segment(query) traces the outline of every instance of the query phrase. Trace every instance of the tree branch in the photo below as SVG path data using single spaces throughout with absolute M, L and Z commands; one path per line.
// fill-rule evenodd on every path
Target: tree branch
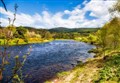
M 5 10 L 7 11 L 7 8 L 3 0 L 1 0 L 1 1 L 3 5 Z

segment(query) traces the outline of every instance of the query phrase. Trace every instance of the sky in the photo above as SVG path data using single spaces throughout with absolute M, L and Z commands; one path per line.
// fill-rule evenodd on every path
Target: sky
M 44 28 L 46 29 L 58 27 L 76 28 L 93 28 L 102 27 L 105 23 L 109 21 L 111 17 L 108 10 L 116 3 L 116 0 L 4 0 L 5 4 L 6 4 L 7 8 L 8 11 L 6 12 L 3 7 L 3 5 L 0 1 L 0 17 L 1 25 L 3 26 L 7 26 L 9 25 L 8 21 L 8 17 L 9 18 L 13 19 L 14 9 L 14 5 L 17 4 L 18 6 L 17 13 L 16 17 L 15 26 L 28 26 L 36 28 Z

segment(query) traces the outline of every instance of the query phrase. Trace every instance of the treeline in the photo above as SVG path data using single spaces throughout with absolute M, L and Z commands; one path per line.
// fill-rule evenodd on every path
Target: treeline
M 49 31 L 42 29 L 39 30 L 35 29 L 29 29 L 22 26 L 18 27 L 16 27 L 12 25 L 11 25 L 7 27 L 4 27 L 0 28 L 0 34 L 1 32 L 0 37 L 0 41 L 3 42 L 5 42 L 2 40 L 7 39 L 11 39 L 12 44 L 13 43 L 18 43 L 16 42 L 23 43 L 31 43 L 29 42 L 33 43 L 40 42 L 44 40 L 47 40 L 52 39 L 52 35 Z
M 84 36 L 88 35 L 90 33 L 96 32 L 98 29 L 91 28 L 87 29 L 89 28 L 75 29 L 62 28 L 46 29 L 37 29 L 29 27 L 24 27 L 22 26 L 16 27 L 12 25 L 10 25 L 6 27 L 1 27 L 0 30 L 0 34 L 1 32 L 0 36 L 0 40 L 8 38 L 12 39 L 11 38 L 15 40 L 13 41 L 14 43 L 19 41 L 20 42 L 24 42 L 28 43 L 29 42 L 33 42 L 33 43 L 45 40 L 62 39 L 74 39 Z

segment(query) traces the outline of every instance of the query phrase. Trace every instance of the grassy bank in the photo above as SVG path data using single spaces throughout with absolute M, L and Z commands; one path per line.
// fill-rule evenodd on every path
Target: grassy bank
M 8 43 L 10 46 L 15 45 L 21 45 L 28 44 L 37 43 L 41 43 L 53 41 L 53 39 L 43 39 L 35 38 L 31 38 L 27 39 L 27 43 L 24 39 L 17 38 L 13 38 L 15 39 L 10 39 L 8 42 Z M 5 39 L 0 39 L 0 44 L 1 46 L 5 44 L 3 43 L 6 43 L 7 40 Z
M 63 39 L 65 38 L 57 39 L 52 39 L 54 38 L 50 39 L 46 39 L 36 38 L 28 38 L 27 41 L 25 39 L 19 38 L 13 38 L 15 39 L 10 39 L 8 42 L 8 43 L 10 46 L 15 45 L 21 45 L 28 44 L 39 43 L 50 42 L 54 40 L 73 40 L 82 42 L 84 41 L 79 40 L 78 38 L 74 39 Z M 4 42 L 5 44 L 7 40 L 5 39 L 0 39 L 0 45 L 4 45 Z M 83 37 L 79 38 L 81 39 Z M 90 42 L 85 42 L 88 43 Z
M 66 72 L 61 72 L 57 74 L 56 78 L 53 79 L 46 82 L 47 83 L 54 83 L 52 82 L 57 83 L 120 83 L 120 54 L 119 52 L 115 52 L 113 53 L 112 53 L 108 55 L 94 58 L 87 61 L 88 62 L 78 64 L 74 69 Z

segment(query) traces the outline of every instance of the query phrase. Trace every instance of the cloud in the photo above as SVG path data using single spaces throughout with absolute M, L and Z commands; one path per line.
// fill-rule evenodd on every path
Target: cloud
M 81 4 L 85 5 L 89 2 L 86 0 Z
M 90 2 L 86 4 L 84 10 L 86 11 L 90 11 L 93 13 L 90 15 L 93 15 L 97 17 L 105 16 L 105 15 L 109 14 L 108 10 L 111 6 L 112 7 L 113 4 L 115 4 L 113 3 L 117 1 L 113 0 L 115 1 L 111 0 L 112 1 L 108 0 L 105 0 L 107 1 L 103 0 L 98 1 L 96 0 L 91 0 Z
M 92 24 L 93 22 L 94 26 L 95 27 L 100 27 L 104 25 L 105 23 L 109 21 L 111 16 L 110 15 L 108 9 L 109 11 L 109 7 L 110 9 L 113 5 L 114 4 L 116 3 L 116 0 L 101 0 L 99 1 L 95 0 L 91 0 L 89 3 L 85 4 L 84 10 L 86 11 L 90 11 L 91 12 L 89 16 L 92 16 L 97 18 L 98 19 L 94 19 L 90 21 L 88 21 Z
M 96 0 L 92 0 L 88 2 L 87 0 L 86 0 L 81 4 L 85 6 L 83 8 L 81 5 L 77 5 L 73 10 L 65 10 L 62 12 L 58 12 L 54 14 L 51 13 L 46 10 L 44 12 L 43 10 L 41 14 L 37 13 L 36 13 L 33 15 L 31 15 L 23 13 L 17 14 L 17 18 L 15 22 L 15 25 L 18 26 L 22 25 L 23 26 L 29 26 L 39 28 L 46 28 L 63 27 L 75 28 L 84 27 L 100 27 L 104 25 L 108 20 L 109 22 L 110 16 L 108 9 L 116 2 L 116 0 L 112 1 L 114 0 L 102 0 L 98 1 Z M 1 6 L 0 8 L 0 14 L 2 14 L 2 17 L 0 17 L 0 21 L 2 22 L 2 26 L 4 26 L 8 25 L 8 17 L 13 18 L 13 12 L 10 11 L 6 12 Z M 97 19 L 90 19 L 92 20 L 88 19 L 91 17 L 95 17 Z M 90 13 L 87 17 L 86 14 L 89 10 Z M 66 16 L 67 16 L 67 18 L 63 18 Z

